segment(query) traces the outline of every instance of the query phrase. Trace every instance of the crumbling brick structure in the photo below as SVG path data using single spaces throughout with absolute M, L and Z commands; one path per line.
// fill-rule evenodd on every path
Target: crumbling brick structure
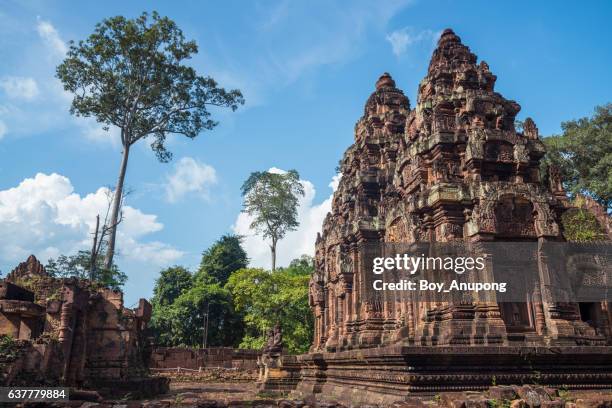
M 6 370 L 3 382 L 7 385 L 18 382 L 23 377 L 29 381 L 54 382 L 64 385 L 122 390 L 121 384 L 128 385 L 132 392 L 139 391 L 137 383 L 143 383 L 152 393 L 164 391 L 167 386 L 167 380 L 147 378 L 148 371 L 147 367 L 150 349 L 142 335 L 151 316 L 151 305 L 142 298 L 137 309 L 131 310 L 124 307 L 122 292 L 98 286 L 88 281 L 74 278 L 59 279 L 49 276 L 38 260 L 33 255 L 19 265 L 0 283 L 0 335 L 8 335 L 15 339 L 22 340 L 23 355 Z
M 546 151 L 533 119 L 527 117 L 521 132 L 514 127 L 520 105 L 493 91 L 496 79 L 487 63 L 478 59 L 451 29 L 443 31 L 424 79 L 420 82 L 415 109 L 387 72 L 380 77 L 355 128 L 355 143 L 348 148 L 341 162 L 342 177 L 316 244 L 315 271 L 310 283 L 310 303 L 315 316 L 315 333 L 311 353 L 297 357 L 304 366 L 299 391 L 358 401 L 377 402 L 392 401 L 409 392 L 486 389 L 492 382 L 513 384 L 529 382 L 599 388 L 612 385 L 611 309 L 607 301 L 589 305 L 598 322 L 584 321 L 579 304 L 551 302 L 538 290 L 529 302 L 502 303 L 475 301 L 419 303 L 407 293 L 373 303 L 362 290 L 366 272 L 360 248 L 367 244 L 512 241 L 541 243 L 564 241 L 559 216 L 570 207 L 556 171 L 551 171 L 548 186 L 541 181 L 539 164 Z
M 258 350 L 244 349 L 236 349 L 228 347 L 200 348 L 168 347 L 155 347 L 151 353 L 150 368 L 171 369 L 183 368 L 194 370 L 209 368 L 233 368 L 241 370 L 253 370 L 257 368 L 257 360 L 262 351 Z

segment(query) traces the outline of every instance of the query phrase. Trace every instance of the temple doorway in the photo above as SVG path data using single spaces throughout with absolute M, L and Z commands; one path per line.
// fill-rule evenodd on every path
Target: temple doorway
M 504 302 L 499 304 L 501 317 L 505 324 L 507 333 L 522 333 L 535 331 L 535 329 L 529 308 L 529 303 L 523 302 Z

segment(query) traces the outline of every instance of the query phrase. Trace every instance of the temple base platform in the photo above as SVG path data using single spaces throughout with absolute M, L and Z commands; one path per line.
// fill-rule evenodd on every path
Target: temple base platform
M 359 404 L 376 404 L 385 405 L 417 395 L 433 395 L 450 392 L 483 391 L 495 385 L 520 385 L 527 384 L 578 390 L 612 390 L 612 346 L 580 346 L 546 347 L 510 346 L 393 346 L 332 352 L 313 353 L 296 356 L 302 368 L 300 381 L 292 394 L 300 398 L 314 395 L 318 400 L 339 401 L 349 406 Z

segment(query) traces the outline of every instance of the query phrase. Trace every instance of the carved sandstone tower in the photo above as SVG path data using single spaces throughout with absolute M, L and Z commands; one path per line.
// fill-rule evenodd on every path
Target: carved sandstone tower
M 498 354 L 512 353 L 524 346 L 581 345 L 600 346 L 611 342 L 608 303 L 597 304 L 597 322 L 583 322 L 578 304 L 548 303 L 537 290 L 529 301 L 509 303 L 484 302 L 477 299 L 459 302 L 420 303 L 404 293 L 375 302 L 362 291 L 367 279 L 361 248 L 370 244 L 437 242 L 487 243 L 512 241 L 537 243 L 563 241 L 559 223 L 560 216 L 569 206 L 559 182 L 552 173 L 550 186 L 541 182 L 539 166 L 545 150 L 534 121 L 526 118 L 522 131 L 515 129 L 515 118 L 521 107 L 514 101 L 508 100 L 494 90 L 496 78 L 485 61 L 477 62 L 477 58 L 451 29 L 442 32 L 425 77 L 420 84 L 415 108 L 387 72 L 376 81 L 376 89 L 366 102 L 364 113 L 355 126 L 355 142 L 346 152 L 341 162 L 342 178 L 316 244 L 315 272 L 310 282 L 310 302 L 315 315 L 315 334 L 312 351 L 327 357 L 305 357 L 305 383 L 319 379 L 314 388 L 320 387 L 322 375 L 329 383 L 342 364 L 360 364 L 352 360 L 355 354 L 377 356 L 376 363 L 368 362 L 371 375 L 379 368 L 387 387 L 396 383 L 404 390 L 434 390 L 445 388 L 426 375 L 419 377 L 420 385 L 388 369 L 406 363 L 406 353 L 434 354 L 466 353 L 452 347 L 457 345 L 490 350 L 495 346 Z M 355 365 L 342 378 L 358 387 L 360 382 Z M 463 389 L 483 387 L 478 381 L 491 381 L 487 376 L 471 382 L 463 377 Z M 515 374 L 513 381 L 524 382 L 529 374 Z M 455 364 L 460 373 L 462 364 L 476 364 L 478 359 Z M 610 354 L 609 346 L 600 350 L 608 361 Z M 459 376 L 445 380 L 456 387 Z M 433 346 L 450 348 L 431 352 Z M 419 363 L 415 361 L 411 370 L 418 371 Z M 434 365 L 435 357 L 429 355 L 429 364 Z M 596 381 L 586 375 L 585 381 Z

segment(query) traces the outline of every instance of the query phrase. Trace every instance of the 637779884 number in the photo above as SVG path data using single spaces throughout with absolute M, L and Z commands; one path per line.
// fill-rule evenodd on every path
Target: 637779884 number
M 0 387 L 0 402 L 10 402 L 33 401 L 44 401 L 67 400 L 69 396 L 68 388 L 48 388 L 26 387 Z

